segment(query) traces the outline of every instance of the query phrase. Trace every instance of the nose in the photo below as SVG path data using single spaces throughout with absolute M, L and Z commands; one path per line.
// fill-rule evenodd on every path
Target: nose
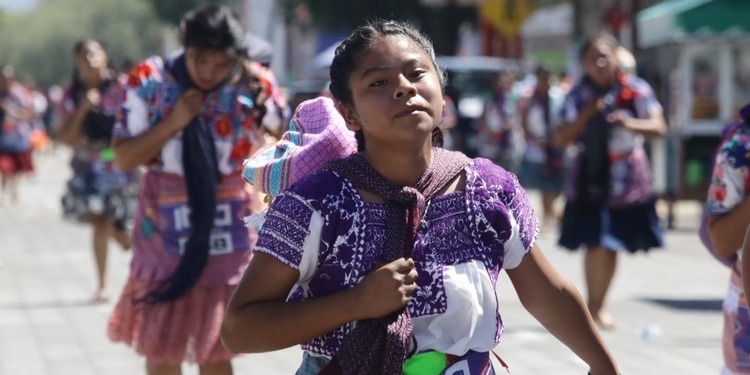
M 198 75 L 197 73 L 199 79 L 204 82 L 208 82 L 212 81 L 213 73 L 210 68 L 202 67 L 198 69 L 197 70 Z
M 402 75 L 399 75 L 398 84 L 395 89 L 393 95 L 393 99 L 400 99 L 405 96 L 409 97 L 416 96 L 417 92 L 416 88 L 412 82 Z

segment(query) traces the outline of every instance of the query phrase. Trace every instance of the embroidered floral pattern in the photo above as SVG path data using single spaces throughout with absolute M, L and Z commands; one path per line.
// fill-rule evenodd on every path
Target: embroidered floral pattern
M 155 70 L 150 62 L 145 62 L 138 65 L 132 69 L 128 76 L 128 85 L 133 88 L 137 88 L 138 87 L 145 82 L 147 82 L 154 75 Z
M 720 150 L 717 154 L 709 188 L 706 206 L 709 214 L 718 215 L 726 213 L 742 201 L 750 189 L 750 157 L 748 153 L 750 149 L 750 126 L 741 126 L 733 135 L 720 146 Z
M 626 75 L 622 74 L 618 74 L 618 80 L 620 84 L 621 88 L 620 92 L 616 100 L 616 103 L 619 108 L 626 108 L 632 105 L 633 102 L 638 94 L 637 89 L 630 86 L 629 80 L 627 80 Z
M 213 128 L 220 171 L 225 174 L 241 170 L 243 161 L 253 152 L 255 138 L 250 126 L 256 120 L 258 113 L 252 100 L 240 100 L 240 98 L 250 98 L 250 88 L 243 85 L 227 85 L 209 93 L 206 98 L 203 111 L 200 116 L 207 121 L 206 125 Z M 131 137 L 145 130 L 142 124 L 148 127 L 153 126 L 170 114 L 183 89 L 167 72 L 172 60 L 159 57 L 152 57 L 135 67 L 128 77 L 128 94 L 118 113 L 114 134 L 119 137 Z M 181 157 L 173 152 L 180 147 L 166 145 L 153 166 L 170 171 L 175 169 L 165 164 L 181 162 Z

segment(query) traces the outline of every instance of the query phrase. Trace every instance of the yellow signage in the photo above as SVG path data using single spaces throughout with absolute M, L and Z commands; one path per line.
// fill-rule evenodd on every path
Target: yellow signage
M 479 12 L 481 17 L 489 22 L 497 31 L 506 36 L 514 36 L 519 33 L 523 24 L 527 18 L 532 13 L 533 8 L 528 0 L 485 0 L 483 4 L 479 7 Z

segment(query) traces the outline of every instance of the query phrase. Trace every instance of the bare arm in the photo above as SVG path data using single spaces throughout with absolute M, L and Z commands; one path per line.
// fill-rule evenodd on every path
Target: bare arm
M 417 276 L 412 260 L 399 259 L 372 272 L 356 287 L 325 296 L 298 302 L 285 302 L 287 295 L 299 277 L 299 272 L 267 254 L 259 252 L 255 254 L 238 287 L 231 298 L 223 323 L 221 336 L 223 344 L 232 352 L 243 352 L 252 353 L 272 351 L 296 345 L 322 335 L 353 321 L 384 316 L 404 306 L 410 299 L 417 285 L 413 283 Z
M 708 218 L 708 232 L 717 255 L 721 257 L 728 257 L 736 253 L 743 245 L 743 235 L 746 231 L 750 222 L 750 196 L 746 196 L 740 203 L 727 213 L 719 216 L 712 216 Z
M 62 120 L 58 126 L 57 134 L 57 138 L 65 144 L 69 146 L 75 146 L 81 142 L 81 135 L 84 121 L 87 114 L 100 100 L 100 95 L 97 89 L 94 89 L 87 91 L 81 102 L 72 113 Z
M 13 118 L 19 120 L 25 120 L 32 116 L 30 109 L 23 107 L 18 109 L 17 106 L 10 105 L 4 100 L 0 100 L 0 105 L 1 109 L 5 112 L 6 117 Z
M 520 108 L 520 124 L 526 140 L 529 140 L 533 138 L 530 132 L 528 124 L 528 117 L 530 106 L 529 102 Z M 530 98 L 529 101 L 530 103 Z
M 613 375 L 618 373 L 617 364 L 599 334 L 584 302 L 576 288 L 567 280 L 555 271 L 551 264 L 547 260 L 536 245 L 524 258 L 518 267 L 507 271 L 522 304 L 544 327 L 590 366 L 592 375 Z
M 624 127 L 638 134 L 640 134 L 648 138 L 655 138 L 664 136 L 668 130 L 662 112 L 660 111 L 652 113 L 648 117 L 643 119 L 630 117 L 621 111 L 616 111 L 608 117 L 609 121 Z
M 186 126 L 201 110 L 205 97 L 199 90 L 191 89 L 181 95 L 170 114 L 161 121 L 141 134 L 131 138 L 125 138 L 113 137 L 112 144 L 115 154 L 115 164 L 122 170 L 130 170 L 152 159 L 162 148 L 167 141 Z
M 81 140 L 81 135 L 83 123 L 86 115 L 92 106 L 88 101 L 84 101 L 80 106 L 75 109 L 73 113 L 61 121 L 58 127 L 57 137 L 60 141 L 69 146 L 76 146 Z
M 114 162 L 120 169 L 126 171 L 131 170 L 154 158 L 168 140 L 183 128 L 187 124 L 180 124 L 172 120 L 172 116 L 169 116 L 138 136 L 130 138 L 113 137 L 112 142 L 112 146 L 115 153 Z

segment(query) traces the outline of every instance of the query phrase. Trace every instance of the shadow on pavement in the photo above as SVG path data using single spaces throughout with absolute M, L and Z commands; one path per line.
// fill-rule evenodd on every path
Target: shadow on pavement
M 678 299 L 656 298 L 641 298 L 642 301 L 659 305 L 669 308 L 679 310 L 704 311 L 722 311 L 722 299 Z
M 682 225 L 679 227 L 672 228 L 670 229 L 665 229 L 672 232 L 692 234 L 695 234 L 696 238 L 698 235 L 699 226 L 697 222 L 695 225 Z

